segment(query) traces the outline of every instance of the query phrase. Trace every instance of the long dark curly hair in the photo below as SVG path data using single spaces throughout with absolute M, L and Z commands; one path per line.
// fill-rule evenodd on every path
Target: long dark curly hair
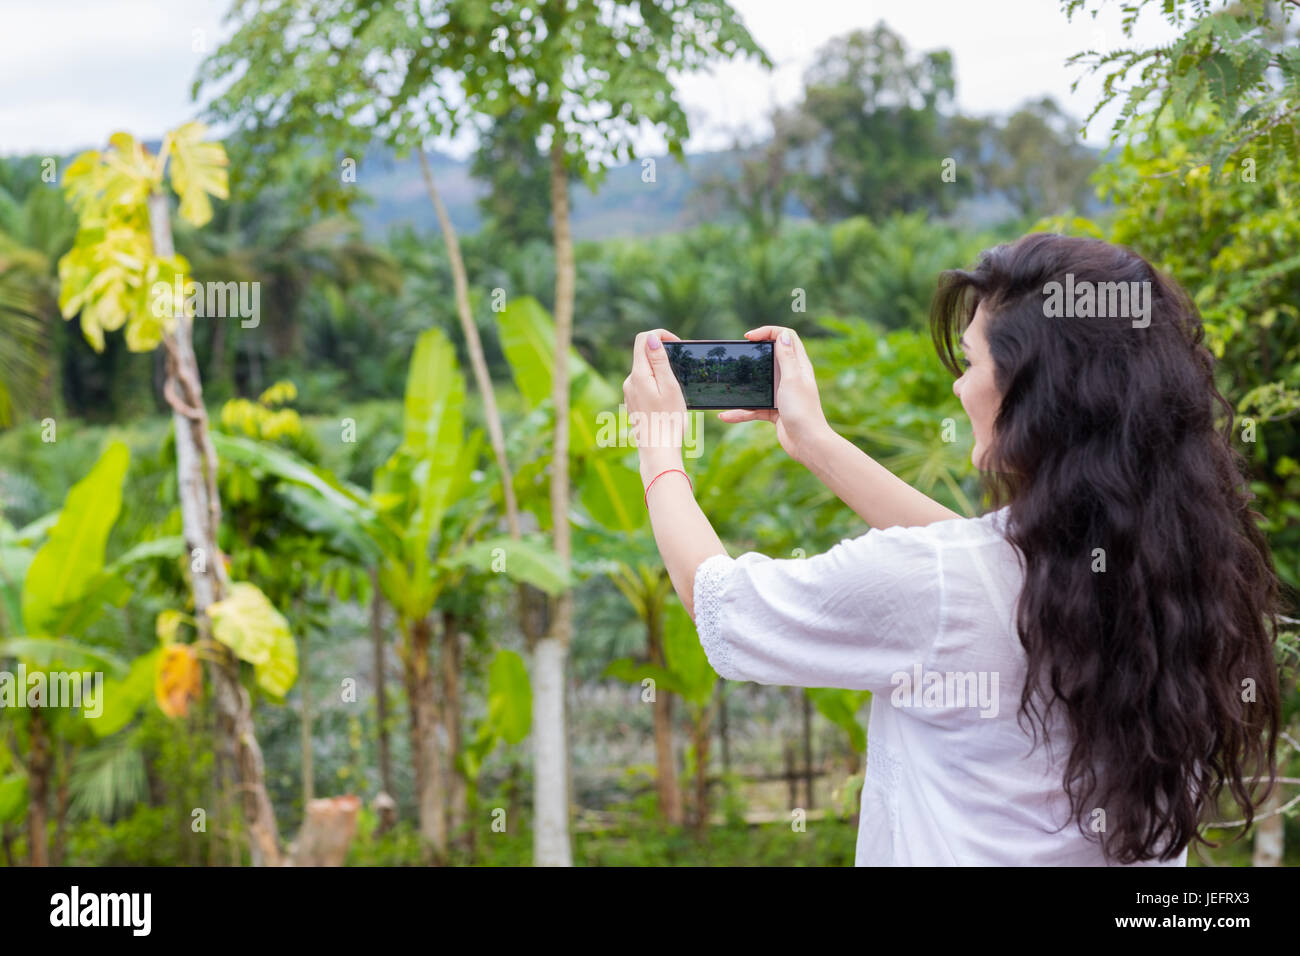
M 1199 830 L 1227 787 L 1249 822 L 1274 785 L 1281 699 L 1275 652 L 1282 598 L 1271 555 L 1252 507 L 1244 459 L 1233 446 L 1233 409 L 1217 388 L 1199 314 L 1187 293 L 1132 250 L 1097 240 L 1032 233 L 984 252 L 974 269 L 943 272 L 932 306 L 930 331 L 944 367 L 960 376 L 956 342 L 982 301 L 1001 404 L 982 475 L 994 508 L 1010 504 L 1008 533 L 1025 573 L 1016 622 L 1028 665 L 1018 718 L 1047 740 L 1052 709 L 1063 706 L 1073 740 L 1063 776 L 1074 822 L 1098 835 L 1107 861 L 1171 860 L 1193 840 L 1215 847 Z

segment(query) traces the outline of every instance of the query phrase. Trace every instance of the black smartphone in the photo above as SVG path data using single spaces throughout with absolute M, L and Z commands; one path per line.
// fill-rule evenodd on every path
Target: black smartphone
M 664 343 L 671 367 L 682 389 L 688 409 L 775 409 L 774 383 L 775 363 L 772 341 L 736 340 L 690 340 Z

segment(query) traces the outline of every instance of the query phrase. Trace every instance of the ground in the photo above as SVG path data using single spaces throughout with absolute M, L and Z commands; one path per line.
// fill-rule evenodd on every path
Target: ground
M 769 390 L 766 386 L 753 384 L 742 385 L 738 384 L 714 383 L 700 384 L 689 385 L 685 391 L 688 403 L 709 405 L 734 408 L 766 405 L 769 401 Z

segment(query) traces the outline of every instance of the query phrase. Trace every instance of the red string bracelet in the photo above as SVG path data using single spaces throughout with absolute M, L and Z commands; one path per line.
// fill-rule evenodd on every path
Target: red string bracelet
M 666 474 L 674 472 L 678 472 L 687 477 L 688 482 L 693 494 L 693 484 L 685 471 L 681 469 L 668 469 L 655 476 L 647 486 L 645 490 L 645 503 L 648 510 L 648 492 L 655 482 L 661 477 Z

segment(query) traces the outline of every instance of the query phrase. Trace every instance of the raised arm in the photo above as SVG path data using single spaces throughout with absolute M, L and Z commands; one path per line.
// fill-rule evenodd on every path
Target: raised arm
M 728 422 L 763 420 L 775 423 L 779 442 L 788 454 L 807 468 L 872 528 L 909 527 L 962 517 L 906 483 L 830 427 L 822 409 L 813 368 L 798 334 L 788 327 L 766 326 L 745 333 L 751 341 L 773 341 L 776 360 L 776 410 L 730 410 L 720 413 L 719 418 Z

